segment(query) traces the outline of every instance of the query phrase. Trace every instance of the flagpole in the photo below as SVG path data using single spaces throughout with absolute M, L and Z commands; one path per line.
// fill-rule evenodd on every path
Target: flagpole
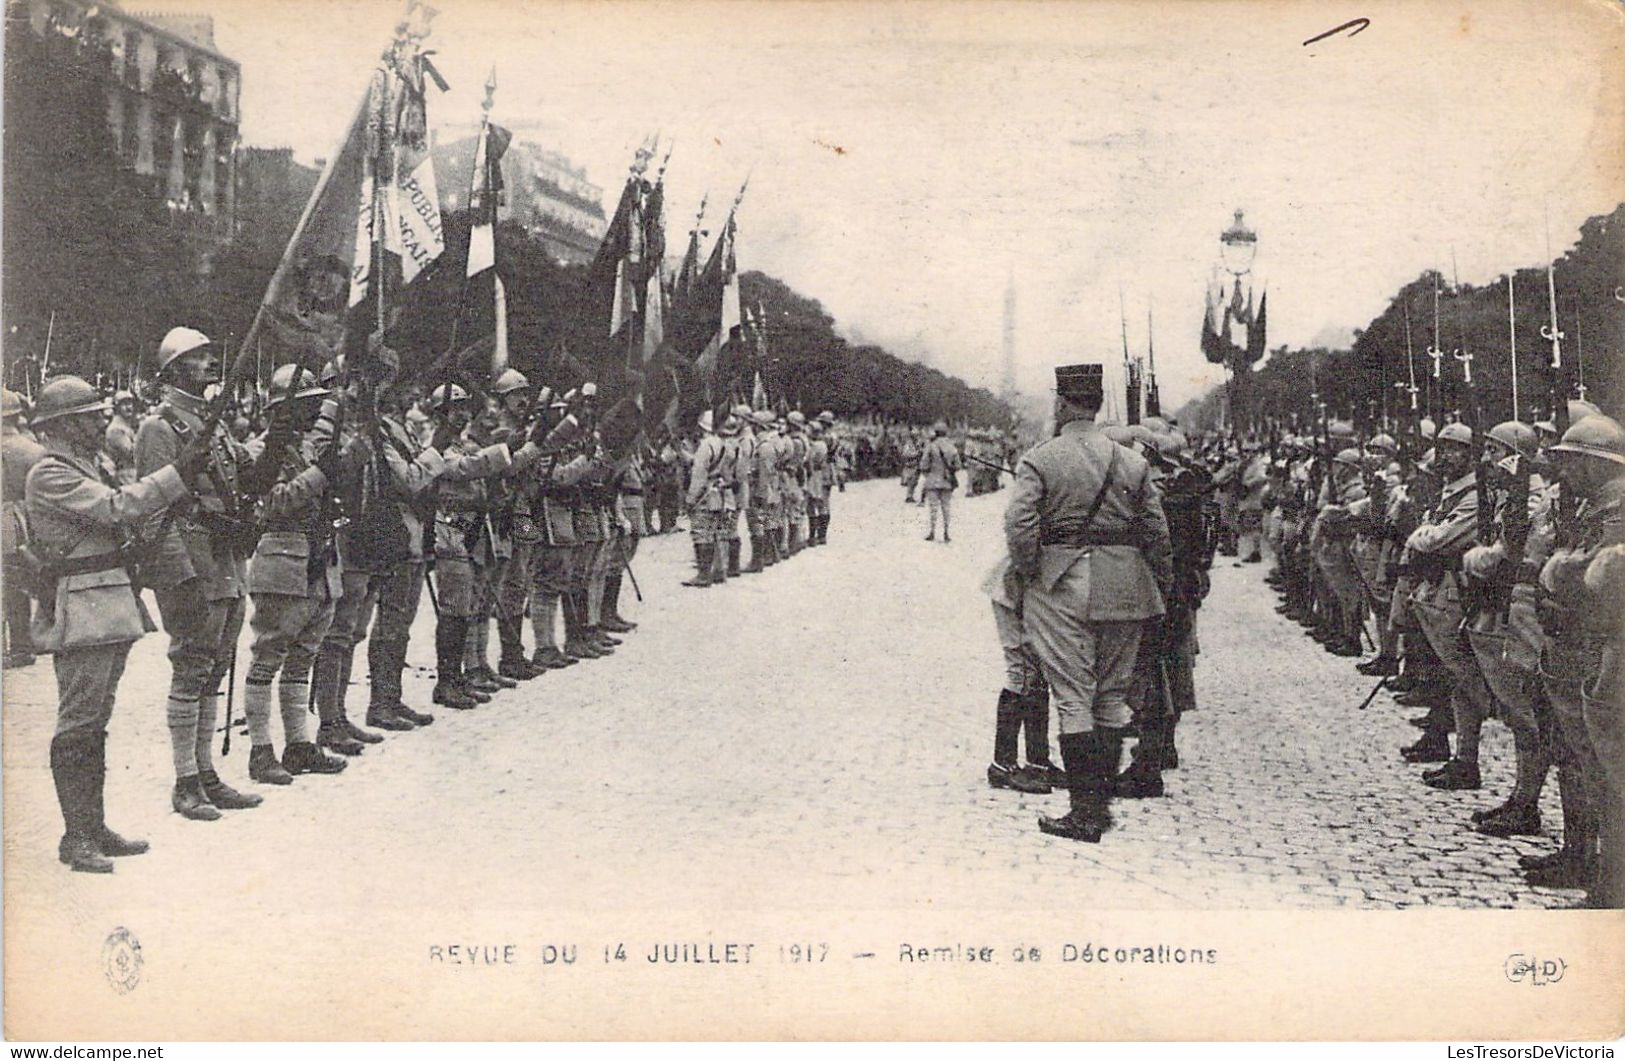
M 1513 412 L 1513 420 L 1519 420 L 1519 388 L 1516 340 L 1516 329 L 1514 283 L 1514 273 L 1508 273 L 1508 302 L 1510 349 L 1511 381 Z

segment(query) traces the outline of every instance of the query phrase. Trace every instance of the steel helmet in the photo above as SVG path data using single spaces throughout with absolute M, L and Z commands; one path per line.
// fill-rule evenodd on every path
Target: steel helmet
M 1344 439 L 1357 437 L 1353 423 L 1347 420 L 1332 420 L 1328 427 L 1328 435 L 1333 438 Z
M 775 415 L 771 410 L 762 410 L 754 413 L 754 420 L 757 425 L 766 429 L 772 429 L 777 427 L 777 421 Z
M 1133 437 L 1128 427 L 1120 424 L 1113 423 L 1106 426 L 1102 429 L 1102 433 L 1110 440 L 1121 445 L 1128 445 L 1132 443 Z
M 80 377 L 68 375 L 54 378 L 42 388 L 36 401 L 30 423 L 37 425 L 57 418 L 87 413 L 106 413 L 110 408 L 110 403 L 89 383 Z
M 1451 442 L 1469 446 L 1473 443 L 1473 431 L 1466 425 L 1458 421 L 1446 425 L 1436 434 L 1435 442 Z
M 491 392 L 495 395 L 501 396 L 529 387 L 529 382 L 524 374 L 513 368 L 507 368 L 497 376 L 491 387 Z
M 827 425 L 834 425 L 836 421 L 835 414 L 829 410 L 824 410 L 818 415 L 817 419 Z
M 1572 425 L 1564 435 L 1560 443 L 1552 447 L 1549 452 L 1595 457 L 1625 466 L 1625 429 L 1613 419 L 1599 413 L 1587 416 Z
M 115 406 L 125 402 L 134 402 L 135 399 L 133 394 L 126 390 L 117 391 L 112 399 Z
M 595 382 L 588 381 L 582 385 L 580 397 L 584 399 L 592 399 L 597 396 L 598 390 Z
M 714 415 L 712 410 L 706 409 L 699 417 L 697 423 L 700 430 L 706 434 L 714 433 Z
M 1166 421 L 1160 417 L 1156 416 L 1147 416 L 1142 419 L 1142 423 L 1146 428 L 1154 433 L 1159 433 L 1166 432 L 1168 426 Z
M 1165 457 L 1173 457 L 1182 452 L 1183 448 L 1170 431 L 1157 430 L 1152 432 L 1151 442 L 1158 454 Z
M 1153 443 L 1153 433 L 1143 424 L 1128 425 L 1125 429 L 1129 443 L 1142 443 L 1148 445 Z
M 742 426 L 738 417 L 730 413 L 724 420 L 719 433 L 725 436 L 730 437 L 737 435 L 740 431 Z
M 1576 423 L 1588 416 L 1598 415 L 1602 412 L 1599 407 L 1590 401 L 1582 399 L 1572 399 L 1567 402 L 1570 424 Z
M 22 414 L 23 406 L 21 396 L 8 388 L 0 388 L 0 418 L 8 419 Z
M 310 371 L 297 363 L 289 363 L 278 367 L 273 373 L 268 384 L 266 408 L 270 410 L 286 400 L 329 396 L 332 391 L 321 385 Z
M 331 386 L 345 372 L 345 356 L 341 354 L 325 363 L 320 374 L 320 381 L 323 386 Z
M 434 389 L 431 393 L 429 400 L 430 408 L 438 410 L 443 409 L 450 404 L 467 401 L 469 396 L 465 389 L 454 383 L 446 383 Z
M 1500 423 L 1491 428 L 1487 436 L 1488 440 L 1499 444 L 1509 450 L 1525 457 L 1532 457 L 1536 449 L 1536 435 L 1531 427 L 1521 422 L 1513 420 Z
M 731 416 L 742 421 L 747 420 L 754 422 L 754 417 L 751 408 L 746 404 L 741 403 L 733 406 L 730 412 Z
M 1423 438 L 1432 439 L 1437 435 L 1437 427 L 1433 419 L 1428 417 L 1423 417 L 1418 424 L 1419 432 Z
M 211 344 L 211 340 L 201 332 L 191 328 L 182 326 L 169 329 L 160 345 L 157 361 L 157 367 L 160 374 L 174 360 L 183 355 Z
M 1387 433 L 1379 433 L 1371 438 L 1366 444 L 1366 449 L 1392 454 L 1397 452 L 1397 444 L 1395 439 Z
M 1360 469 L 1362 456 L 1359 450 L 1349 446 L 1337 452 L 1333 458 L 1333 462 Z

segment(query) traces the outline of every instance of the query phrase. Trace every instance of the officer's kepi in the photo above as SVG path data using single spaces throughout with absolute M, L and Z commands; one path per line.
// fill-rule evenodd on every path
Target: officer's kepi
M 1103 365 L 1096 363 L 1077 364 L 1056 366 L 1054 370 L 1056 384 L 1055 393 L 1064 398 L 1085 403 L 1098 402 L 1103 398 Z

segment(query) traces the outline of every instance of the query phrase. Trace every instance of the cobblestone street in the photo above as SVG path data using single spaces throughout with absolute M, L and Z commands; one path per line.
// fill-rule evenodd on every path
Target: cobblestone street
M 1484 791 L 1448 794 L 1427 789 L 1396 751 L 1414 732 L 1386 695 L 1356 711 L 1370 684 L 1274 614 L 1261 567 L 1220 566 L 1200 621 L 1199 710 L 1180 729 L 1182 763 L 1164 799 L 1117 803 L 1119 826 L 1100 846 L 1057 841 L 1036 831 L 1035 816 L 1063 806 L 1064 794 L 1036 798 L 989 790 L 983 779 L 1000 670 L 989 611 L 976 587 L 1000 547 L 999 519 L 1007 493 L 957 501 L 953 544 L 923 542 L 924 510 L 902 504 L 894 483 L 864 483 L 836 496 L 831 544 L 763 574 L 705 591 L 680 589 L 688 543 L 676 534 L 645 542 L 636 567 L 649 602 L 627 609 L 641 625 L 613 657 L 544 676 L 471 713 L 439 711 L 436 725 L 371 748 L 338 778 L 302 778 L 285 790 L 247 784 L 243 737 L 221 768 L 226 778 L 266 795 L 263 807 L 193 824 L 168 811 L 164 637 L 148 636 L 134 651 L 111 728 L 110 821 L 153 842 L 151 855 L 121 861 L 110 879 L 68 874 L 54 859 L 60 824 L 45 763 L 54 692 L 48 660 L 5 676 L 7 870 L 15 897 L 67 894 L 85 913 L 164 903 L 179 877 L 196 882 L 210 904 L 292 909 L 318 894 L 328 906 L 389 904 L 376 882 L 409 882 L 417 895 L 479 894 L 480 906 L 589 910 L 602 907 L 1017 907 L 1037 890 L 1079 908 L 1553 907 L 1577 894 L 1528 889 L 1516 871 L 1516 855 L 1549 847 L 1552 837 L 1505 841 L 1467 829 L 1469 810 L 1501 800 L 1511 777 L 1510 737 L 1497 725 L 1486 730 Z M 414 635 L 409 695 L 428 700 L 433 616 L 425 612 Z M 1546 823 L 1556 827 L 1555 785 L 1549 785 Z M 364 709 L 366 689 L 351 689 L 352 714 Z

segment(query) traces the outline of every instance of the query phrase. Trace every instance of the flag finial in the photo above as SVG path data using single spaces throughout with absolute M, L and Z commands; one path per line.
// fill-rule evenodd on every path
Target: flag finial
M 481 105 L 487 117 L 494 105 L 494 96 L 497 86 L 496 68 L 493 64 L 484 86 L 485 96 Z

